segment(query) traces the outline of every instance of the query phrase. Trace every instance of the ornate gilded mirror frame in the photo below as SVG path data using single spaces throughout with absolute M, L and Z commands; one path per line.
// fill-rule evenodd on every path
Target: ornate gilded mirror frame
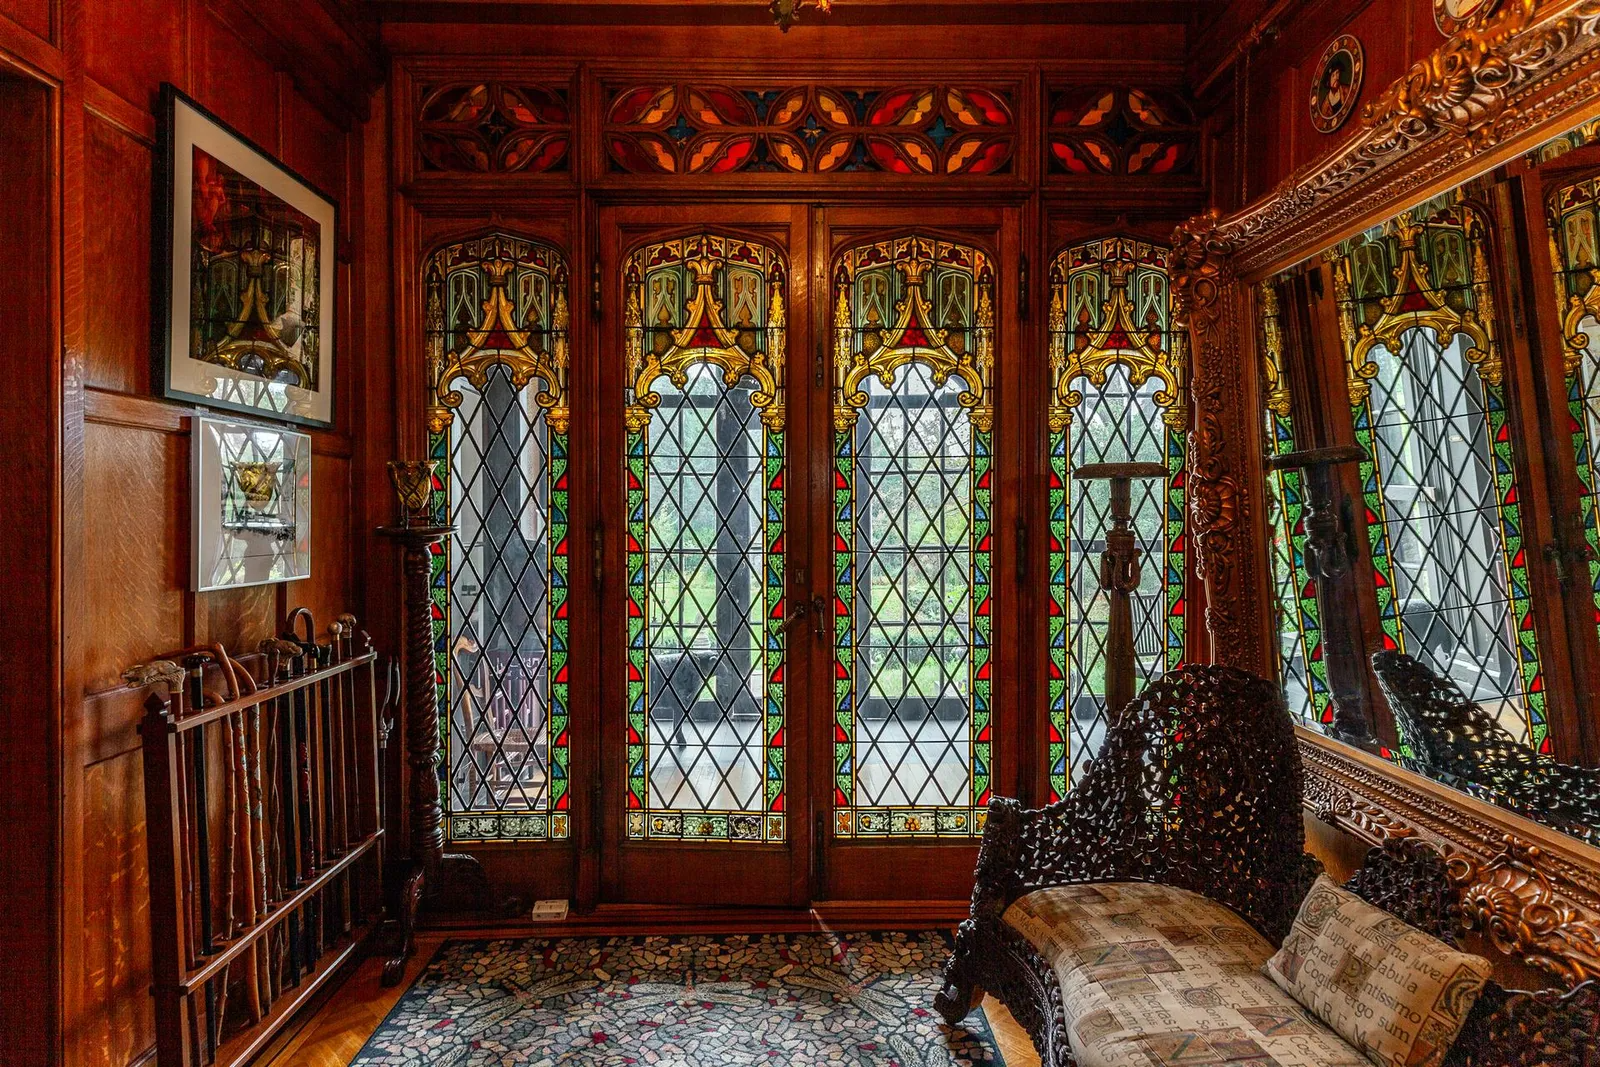
M 1366 107 L 1355 130 L 1333 154 L 1302 169 L 1267 196 L 1226 218 L 1213 211 L 1181 225 L 1174 234 L 1172 272 L 1175 319 L 1190 330 L 1192 355 L 1191 520 L 1213 659 L 1269 676 L 1274 672 L 1271 590 L 1263 516 L 1265 480 L 1260 449 L 1239 445 L 1258 440 L 1268 384 L 1259 379 L 1257 282 L 1428 197 L 1461 184 L 1593 115 L 1600 104 L 1600 3 L 1595 0 L 1512 0 L 1467 22 Z M 1422 836 L 1448 853 L 1470 917 L 1500 948 L 1570 982 L 1600 975 L 1600 851 L 1448 789 L 1380 760 L 1301 728 L 1308 810 L 1370 843 L 1401 836 Z

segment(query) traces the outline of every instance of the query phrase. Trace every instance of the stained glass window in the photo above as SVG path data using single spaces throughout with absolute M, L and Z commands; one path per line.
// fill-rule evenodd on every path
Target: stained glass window
M 834 518 L 835 641 L 834 824 L 838 838 L 972 836 L 980 833 L 990 794 L 992 739 L 990 731 L 990 542 L 995 282 L 992 260 L 978 248 L 915 234 L 846 249 L 835 267 Z
M 435 521 L 459 527 L 435 552 L 432 575 L 435 655 L 444 755 L 440 770 L 448 836 L 453 840 L 556 839 L 568 837 L 569 780 L 568 693 L 568 270 L 563 256 L 549 245 L 499 233 L 448 246 L 430 257 L 424 271 L 430 456 L 437 462 L 432 508 Z
M 629 838 L 771 842 L 785 839 L 784 720 L 784 390 L 786 270 L 782 253 L 761 243 L 707 234 L 648 245 L 631 255 L 625 265 L 626 318 L 627 710 L 627 826 Z
M 1384 646 L 1408 652 L 1454 680 L 1516 736 L 1542 748 L 1547 744 L 1545 697 L 1522 535 L 1521 509 L 1481 218 L 1451 195 L 1405 213 L 1335 250 L 1335 289 L 1345 324 L 1350 392 L 1357 441 L 1369 454 L 1360 467 Z
M 1180 333 L 1171 328 L 1167 249 L 1144 241 L 1115 237 L 1075 245 L 1058 254 L 1051 267 L 1049 390 L 1049 604 L 1048 751 L 1051 800 L 1059 799 L 1098 749 L 1107 725 L 1105 670 L 1109 602 L 1099 584 L 1099 560 L 1110 524 L 1108 482 L 1073 483 L 1070 472 L 1080 465 L 1113 462 L 1155 462 L 1167 465 L 1166 480 L 1137 480 L 1132 487 L 1133 529 L 1142 554 L 1140 587 L 1132 594 L 1137 687 L 1181 663 L 1184 643 L 1185 510 L 1184 506 L 1186 398 Z
M 1331 696 L 1323 654 L 1315 581 L 1304 566 L 1306 543 L 1304 477 L 1298 470 L 1268 472 L 1267 484 L 1273 570 L 1275 619 L 1278 637 L 1279 679 L 1290 711 L 1309 724 L 1332 724 Z M 1278 456 L 1297 450 L 1290 392 L 1284 376 L 1281 312 L 1273 284 L 1265 281 L 1258 289 L 1265 400 L 1263 429 L 1267 452 Z
M 1548 204 L 1548 218 L 1556 276 L 1556 294 L 1561 313 L 1564 340 L 1563 365 L 1572 442 L 1583 492 L 1579 500 L 1581 522 L 1589 552 L 1587 575 L 1596 611 L 1596 624 L 1600 625 L 1600 488 L 1600 459 L 1595 452 L 1600 443 L 1600 180 L 1590 178 L 1558 189 Z

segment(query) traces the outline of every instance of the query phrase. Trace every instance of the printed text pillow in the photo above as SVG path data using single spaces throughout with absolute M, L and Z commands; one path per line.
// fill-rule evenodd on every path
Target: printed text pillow
M 1263 967 L 1276 984 L 1379 1067 L 1439 1067 L 1491 972 L 1486 959 L 1458 951 L 1343 889 L 1325 875 L 1319 878 L 1303 903 L 1283 947 Z

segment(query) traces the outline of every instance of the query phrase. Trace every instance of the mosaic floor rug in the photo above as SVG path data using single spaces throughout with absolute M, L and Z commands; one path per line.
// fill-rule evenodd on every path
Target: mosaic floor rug
M 449 940 L 353 1061 L 353 1067 L 542 1067 L 566 1064 L 588 1067 L 742 1067 L 753 1064 L 813 1067 L 1002 1067 L 1003 1061 L 981 1010 L 956 1029 L 944 1024 L 932 1007 L 950 940 L 941 932 L 906 933 L 488 940 Z

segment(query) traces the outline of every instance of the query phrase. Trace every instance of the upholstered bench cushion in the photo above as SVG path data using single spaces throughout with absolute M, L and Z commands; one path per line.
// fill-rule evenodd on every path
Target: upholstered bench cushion
M 1070 1045 L 1079 1067 L 1274 1067 L 1371 1067 L 1362 1054 L 1322 1024 L 1260 972 L 1275 949 L 1233 911 L 1198 894 L 1145 882 L 1062 886 L 1034 892 L 1013 903 L 1003 917 L 1052 966 L 1060 983 Z

